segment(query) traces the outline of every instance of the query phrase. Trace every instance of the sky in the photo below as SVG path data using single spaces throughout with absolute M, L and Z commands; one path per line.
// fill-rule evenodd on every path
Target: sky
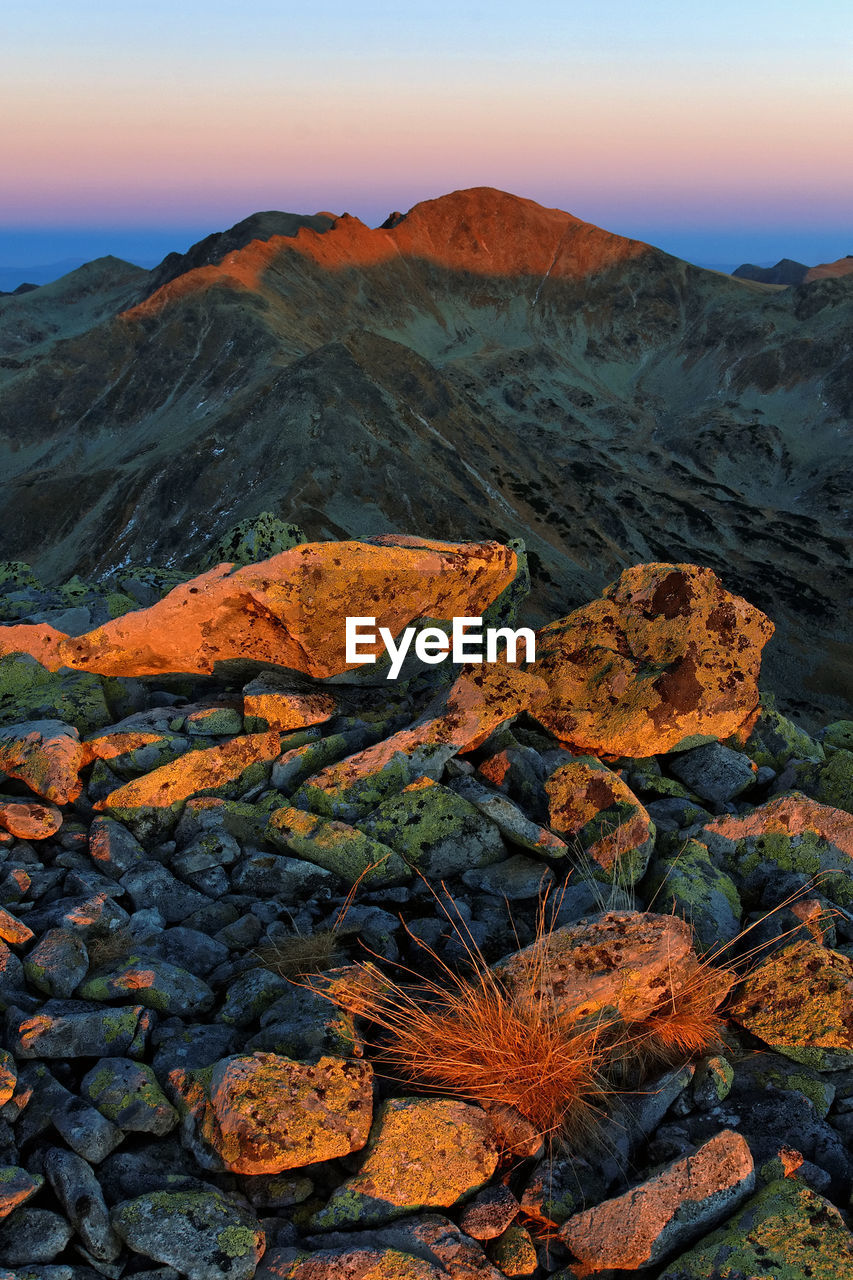
M 110 252 L 147 265 L 260 209 L 349 212 L 376 226 L 391 212 L 458 188 L 487 185 L 519 194 L 704 264 L 770 263 L 785 255 L 810 264 L 853 253 L 853 9 L 848 0 L 717 0 L 712 5 L 695 0 L 428 0 L 242 0 L 145 0 L 0 0 L 0 121 L 0 269 L 79 261 Z

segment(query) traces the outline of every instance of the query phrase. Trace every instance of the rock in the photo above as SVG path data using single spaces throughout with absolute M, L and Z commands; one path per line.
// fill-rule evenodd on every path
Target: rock
M 421 1259 L 424 1263 L 438 1268 L 442 1276 L 447 1276 L 452 1280 L 501 1280 L 501 1274 L 492 1267 L 478 1244 L 446 1217 L 435 1212 L 400 1219 L 383 1226 L 360 1232 L 347 1231 L 326 1233 L 307 1237 L 308 1244 L 320 1250 L 378 1248 L 399 1251 L 398 1255 Z M 379 1272 L 389 1280 L 396 1280 L 397 1272 Z M 338 1280 L 340 1273 L 336 1272 L 332 1280 Z
M 694 1106 L 701 1110 L 709 1110 L 717 1106 L 729 1096 L 734 1078 L 734 1069 L 725 1057 L 714 1055 L 705 1059 L 698 1064 L 692 1082 L 692 1097 Z
M 261 967 L 255 967 L 240 974 L 229 985 L 218 1019 L 225 1024 L 245 1028 L 258 1020 L 262 1014 L 290 989 L 290 984 L 283 978 Z
M 34 720 L 56 720 L 75 725 L 82 735 L 110 724 L 113 717 L 106 700 L 104 681 L 96 676 L 67 670 L 49 671 L 28 653 L 7 653 L 0 660 L 0 721 L 11 723 Z
M 798 874 L 803 884 L 820 872 L 820 892 L 843 908 L 853 904 L 853 815 L 820 804 L 800 794 L 795 793 L 777 798 L 745 814 L 722 816 L 705 825 L 698 837 L 738 882 L 742 893 L 754 902 L 779 879 L 782 872 Z
M 51 996 L 70 997 L 86 975 L 89 965 L 89 958 L 85 943 L 79 933 L 63 929 L 48 930 L 24 960 L 24 971 L 29 981 L 40 990 Z
M 232 887 L 235 892 L 254 896 L 267 897 L 275 896 L 285 902 L 301 900 L 307 898 L 328 896 L 336 880 L 331 872 L 310 862 L 273 853 L 249 852 L 235 867 L 231 879 Z
M 492 967 L 511 992 L 532 1000 L 547 999 L 569 1023 L 599 1015 L 606 1010 L 617 1012 L 624 1023 L 646 1022 L 658 1011 L 666 1012 L 679 992 L 688 991 L 698 967 L 688 924 L 674 916 L 635 912 L 610 912 L 577 924 L 555 928 L 540 941 L 509 956 Z M 732 980 L 721 974 L 718 1003 L 722 1000 Z M 631 983 L 625 983 L 625 972 L 631 973 Z
M 90 1166 L 80 1157 L 57 1148 L 51 1148 L 44 1157 L 45 1173 L 66 1215 L 92 1258 L 102 1262 L 113 1262 L 121 1252 L 121 1244 L 110 1224 L 109 1214 L 100 1185 Z
M 536 713 L 541 722 L 574 751 L 644 758 L 731 736 L 752 720 L 758 706 L 757 680 L 762 648 L 774 631 L 767 617 L 724 589 L 712 570 L 689 565 L 648 564 L 630 568 L 595 601 L 543 629 L 538 636 L 535 672 L 546 680 L 551 694 L 545 707 Z
M 331 1250 L 321 1250 L 311 1253 L 301 1252 L 291 1248 L 279 1249 L 268 1252 L 256 1274 L 255 1280 L 444 1280 L 448 1272 L 420 1258 L 392 1249 L 350 1246 Z
M 568 851 L 565 842 L 548 829 L 535 823 L 510 799 L 484 786 L 474 778 L 463 777 L 454 781 L 451 788 L 496 824 L 505 840 L 513 844 L 552 859 L 565 857 Z
M 163 1094 L 152 1067 L 127 1059 L 114 1057 L 101 1059 L 81 1080 L 80 1091 L 104 1116 L 125 1132 L 152 1133 L 159 1136 L 168 1133 L 178 1124 L 179 1116 Z
M 0 940 L 14 946 L 23 946 L 34 937 L 33 931 L 23 922 L 15 917 L 4 908 L 0 907 Z
M 776 789 L 785 790 L 795 789 L 806 793 L 825 805 L 853 813 L 853 751 L 837 748 L 832 750 L 824 762 L 791 762 L 778 781 Z
M 472 805 L 447 787 L 424 778 L 407 785 L 399 794 L 384 801 L 360 821 L 361 829 L 400 855 L 410 867 L 435 880 L 458 874 L 470 868 L 487 866 L 505 858 L 505 848 L 499 830 Z
M 512 901 L 536 899 L 555 884 L 555 875 L 549 867 L 522 855 L 515 856 L 483 868 L 472 869 L 464 872 L 461 878 L 466 887 Z
M 352 1016 L 315 990 L 300 986 L 289 985 L 289 990 L 260 1016 L 261 1031 L 246 1042 L 247 1052 L 264 1051 L 295 1059 L 315 1062 L 323 1056 L 351 1057 L 363 1055 L 363 1045 L 356 1033 Z M 323 978 L 312 979 L 312 985 L 321 989 L 325 986 Z
M 54 806 L 16 799 L 0 797 L 0 827 L 20 839 L 27 840 L 38 840 L 47 839 L 56 834 L 62 825 L 62 813 Z
M 222 745 L 188 752 L 177 759 L 123 786 L 95 804 L 96 810 L 105 811 L 130 825 L 138 825 L 140 821 L 162 826 L 177 819 L 184 803 L 191 797 L 201 795 L 236 796 L 267 778 L 271 764 L 280 752 L 279 733 L 271 731 L 236 738 Z
M 496 727 L 537 706 L 545 691 L 545 683 L 529 673 L 498 663 L 463 670 L 449 690 L 441 690 L 421 717 L 411 727 L 394 732 L 391 736 L 315 773 L 294 795 L 293 803 L 317 813 L 352 821 L 374 808 L 382 799 L 420 777 L 438 779 L 447 761 L 460 751 L 473 750 L 482 744 Z
M 849 751 L 853 750 L 853 720 L 840 720 L 827 725 L 822 734 L 822 741 L 825 746 Z M 802 751 L 797 751 L 791 753 L 800 756 L 807 754 Z
M 210 899 L 198 891 L 182 883 L 164 866 L 155 862 L 144 862 L 135 864 L 121 876 L 119 883 L 127 892 L 135 909 L 140 910 L 153 906 L 159 911 L 163 920 L 171 924 L 178 924 L 187 919 L 195 912 L 210 905 Z
M 488 1256 L 497 1266 L 503 1276 L 520 1280 L 524 1277 L 534 1278 L 538 1270 L 539 1260 L 535 1246 L 529 1231 L 521 1223 L 510 1227 L 498 1238 L 491 1243 L 488 1250 Z
M 520 1210 L 519 1202 L 508 1187 L 500 1184 L 488 1187 L 476 1194 L 463 1210 L 459 1220 L 459 1229 L 477 1241 L 491 1240 L 503 1234 L 512 1223 Z
M 654 845 L 655 829 L 647 812 L 620 777 L 595 759 L 581 758 L 564 765 L 551 774 L 544 787 L 548 796 L 550 826 L 563 838 L 571 841 L 592 860 L 591 872 L 607 882 L 619 881 L 632 884 L 642 877 Z
M 99 1163 L 124 1141 L 122 1132 L 99 1112 L 74 1094 L 49 1072 L 42 1063 L 26 1065 L 20 1075 L 20 1086 L 32 1088 L 32 1098 L 22 1119 L 17 1126 L 17 1139 L 22 1146 L 33 1137 L 52 1125 L 71 1149 L 84 1159 L 92 1163 Z
M 85 635 L 56 639 L 47 629 L 3 628 L 0 638 L 3 652 L 29 650 L 52 670 L 65 666 L 109 675 L 134 676 L 174 672 L 212 674 L 221 663 L 252 662 L 291 669 L 319 679 L 345 673 L 363 664 L 347 661 L 344 622 L 356 598 L 377 606 L 375 630 L 385 625 L 395 637 L 420 618 L 443 619 L 478 616 L 512 583 L 517 571 L 516 552 L 492 542 L 457 544 L 388 535 L 368 540 L 304 544 L 239 569 L 225 562 L 182 585 L 148 608 L 126 614 Z M 385 673 L 379 665 L 370 671 L 371 678 L 381 680 Z
M 312 1226 L 320 1230 L 382 1223 L 414 1210 L 449 1207 L 485 1184 L 497 1166 L 498 1158 L 491 1122 L 481 1108 L 457 1100 L 441 1098 L 431 1099 L 401 1097 L 388 1099 L 378 1110 L 362 1169 L 334 1191 L 326 1206 L 313 1215 Z
M 106 1007 L 80 1000 L 49 1000 L 42 1005 L 37 1014 L 29 1015 L 13 1005 L 6 1010 L 6 1027 L 9 1046 L 16 1058 L 57 1058 L 106 1056 L 117 1053 L 126 1053 L 133 1057 L 141 1057 L 152 1014 L 140 1004 L 116 1007 Z
M 611 1269 L 635 1270 L 656 1264 L 718 1223 L 749 1196 L 755 1185 L 754 1165 L 747 1143 L 735 1131 L 725 1130 L 687 1157 L 676 1162 L 636 1188 L 572 1217 L 561 1229 L 560 1236 L 578 1260 L 572 1267 L 580 1277 Z
M 837 1280 L 850 1273 L 853 1262 L 853 1237 L 836 1206 L 792 1178 L 784 1178 L 771 1183 L 749 1200 L 724 1226 L 713 1232 L 692 1249 L 672 1261 L 660 1275 L 660 1280 L 733 1280 L 737 1276 L 772 1276 L 782 1280 L 809 1277 L 813 1280 Z
M 190 1280 L 252 1280 L 265 1247 L 265 1237 L 256 1217 L 242 1201 L 211 1188 L 207 1190 L 175 1192 L 161 1191 L 147 1194 L 117 1204 L 111 1212 L 112 1227 L 132 1252 L 172 1266 Z
M 813 943 L 796 943 L 771 956 L 745 977 L 738 999 L 728 1012 L 730 1016 L 771 1047 L 787 1057 L 817 1070 L 838 1070 L 853 1066 L 853 962 L 846 956 Z
M 225 1058 L 206 1071 L 171 1071 L 169 1078 L 182 1112 L 192 1117 L 204 1142 L 213 1148 L 225 1168 L 238 1173 L 254 1174 L 275 1173 L 331 1159 L 361 1149 L 367 1140 L 372 1114 L 372 1070 L 368 1064 L 327 1057 L 310 1066 L 273 1054 L 257 1053 L 252 1056 Z
M 6 1218 L 13 1210 L 33 1196 L 44 1185 L 44 1178 L 40 1175 L 30 1175 L 27 1170 L 17 1166 L 0 1166 L 0 1218 Z
M 337 704 L 333 696 L 325 692 L 297 692 L 273 672 L 268 672 L 246 685 L 243 690 L 243 714 L 247 721 L 246 730 L 250 733 L 265 728 L 285 732 L 327 722 L 336 712 Z
M 145 851 L 136 839 L 123 825 L 111 818 L 98 816 L 93 819 L 89 831 L 89 854 L 99 871 L 115 880 L 119 880 L 122 875 L 133 867 L 148 860 Z
M 271 512 L 263 512 L 256 516 L 245 519 L 221 537 L 207 552 L 200 565 L 202 569 L 212 568 L 225 562 L 242 566 L 271 557 L 307 541 L 305 533 L 294 523 L 282 521 Z
M 152 1037 L 156 1050 L 152 1065 L 159 1080 L 166 1080 L 172 1069 L 189 1070 L 210 1066 L 221 1058 L 236 1053 L 238 1036 L 234 1028 L 219 1024 L 186 1024 L 177 1019 L 171 1019 L 156 1028 Z
M 674 856 L 655 859 L 642 886 L 649 899 L 663 906 L 673 904 L 679 915 L 690 921 L 698 954 L 717 953 L 736 938 L 741 931 L 742 905 L 734 880 L 713 863 L 706 846 L 695 840 L 686 840 Z
M 78 774 L 85 761 L 85 753 L 76 729 L 57 720 L 44 719 L 20 723 L 0 728 L 0 771 L 23 782 L 38 796 L 59 805 L 73 802 L 80 794 L 82 787 Z
M 413 870 L 397 852 L 358 829 L 340 821 L 324 819 L 297 809 L 284 806 L 270 815 L 269 836 L 271 842 L 333 873 L 350 885 L 358 882 L 368 888 L 401 884 L 412 878 Z
M 762 693 L 759 715 L 743 747 L 749 758 L 759 765 L 772 767 L 777 773 L 783 770 L 788 761 L 795 758 L 817 760 L 824 760 L 824 749 L 822 745 L 776 710 L 768 696 Z
M 738 796 L 755 783 L 756 774 L 748 757 L 720 743 L 709 743 L 683 752 L 669 754 L 666 767 L 693 792 L 703 800 L 722 805 Z
M 181 715 L 171 722 L 171 727 L 181 730 L 191 736 L 224 737 L 231 738 L 243 732 L 243 718 L 237 706 L 220 705 L 198 707 L 194 710 L 186 707 L 182 708 Z
M 191 1017 L 211 1009 L 215 999 L 214 993 L 207 983 L 185 970 L 153 956 L 129 955 L 127 959 L 100 970 L 79 986 L 79 998 L 100 1001 L 116 1000 L 131 994 L 146 1008 L 183 1017 Z
M 0 1225 L 0 1257 L 5 1266 L 29 1265 L 52 1262 L 66 1247 L 73 1234 L 73 1227 L 59 1214 L 43 1208 L 25 1206 L 11 1213 Z

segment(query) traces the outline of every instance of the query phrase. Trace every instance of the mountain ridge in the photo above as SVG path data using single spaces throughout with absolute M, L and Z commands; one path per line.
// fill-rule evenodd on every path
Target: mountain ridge
M 850 277 L 781 290 L 713 273 L 518 197 L 477 188 L 422 203 L 388 227 L 372 229 L 344 214 L 319 230 L 292 214 L 295 233 L 228 248 L 228 238 L 190 248 L 187 271 L 158 285 L 156 273 L 111 266 L 99 289 L 70 306 L 30 295 L 0 301 L 0 459 L 8 482 L 0 555 L 32 561 L 43 578 L 113 572 L 119 565 L 147 560 L 178 564 L 188 543 L 203 549 L 237 521 L 267 509 L 302 526 L 312 540 L 424 530 L 451 540 L 524 537 L 530 550 L 537 617 L 563 613 L 636 561 L 705 563 L 779 622 L 776 665 L 782 682 L 796 669 L 808 709 L 834 706 L 849 686 L 853 666 L 839 592 L 849 568 L 849 495 L 853 465 L 846 428 L 853 403 Z

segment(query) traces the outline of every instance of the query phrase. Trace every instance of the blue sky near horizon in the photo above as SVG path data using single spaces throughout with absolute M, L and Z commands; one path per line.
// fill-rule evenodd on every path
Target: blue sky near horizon
M 720 266 L 790 256 L 812 264 L 853 252 L 853 93 L 853 8 L 840 0 L 819 0 L 810 7 L 771 0 L 684 5 L 673 0 L 531 0 L 526 6 L 483 0 L 301 4 L 270 0 L 171 0 L 146 3 L 34 0 L 9 4 L 2 24 L 4 74 L 0 88 L 0 174 L 0 269 L 112 254 L 150 263 L 260 209 L 349 211 L 374 226 L 390 212 L 460 187 L 487 185 L 518 193 L 701 263 Z

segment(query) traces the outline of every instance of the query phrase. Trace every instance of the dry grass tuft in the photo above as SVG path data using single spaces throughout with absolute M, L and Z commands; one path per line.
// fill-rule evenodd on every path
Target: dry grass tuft
M 341 950 L 339 934 L 337 928 L 325 928 L 306 934 L 296 934 L 267 943 L 257 948 L 253 953 L 262 967 L 290 981 L 306 979 L 315 974 L 333 969 L 343 963 L 344 954 Z
M 354 965 L 346 996 L 347 1009 L 374 1022 L 385 1034 L 384 1042 L 376 1047 L 378 1062 L 392 1073 L 423 1088 L 515 1110 L 542 1136 L 558 1132 L 574 1134 L 594 1126 L 608 1087 L 602 1071 L 606 1042 L 600 1026 L 593 1022 L 567 1026 L 549 998 L 512 994 L 490 968 L 462 920 L 443 908 L 467 954 L 468 972 L 455 972 L 422 940 L 411 935 L 438 972 L 434 980 L 403 970 L 420 981 L 409 984 L 386 979 L 377 985 L 373 964 Z M 537 978 L 545 953 L 543 948 L 532 949 L 530 983 L 521 984 L 523 990 L 543 989 Z M 545 938 L 545 894 L 538 913 L 537 938 Z

